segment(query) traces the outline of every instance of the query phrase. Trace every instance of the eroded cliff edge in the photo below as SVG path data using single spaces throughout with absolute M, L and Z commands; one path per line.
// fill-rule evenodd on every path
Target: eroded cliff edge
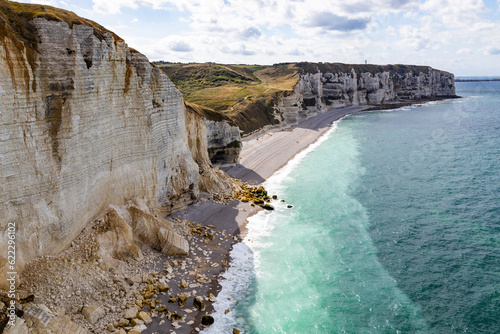
M 186 123 L 186 118 L 195 117 L 189 124 L 206 128 L 203 118 L 197 118 L 186 110 L 182 96 L 164 73 L 150 64 L 145 56 L 132 49 L 119 37 L 95 23 L 78 17 L 72 13 L 47 6 L 19 4 L 0 0 L 0 173 L 2 180 L 0 187 L 0 287 L 6 287 L 7 224 L 16 223 L 16 270 L 20 272 L 25 264 L 36 257 L 57 253 L 67 248 L 84 227 L 110 205 L 123 205 L 135 198 L 143 199 L 151 210 L 159 207 L 173 209 L 191 202 L 198 197 L 200 189 L 220 194 L 231 190 L 229 178 L 219 171 L 213 169 L 210 161 L 203 160 L 203 167 L 196 163 L 189 141 L 199 142 L 205 148 L 207 137 L 193 139 Z M 200 168 L 209 176 L 200 175 Z

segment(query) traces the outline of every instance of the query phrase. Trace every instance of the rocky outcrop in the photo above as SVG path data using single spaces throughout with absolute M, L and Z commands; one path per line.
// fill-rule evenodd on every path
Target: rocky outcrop
M 237 164 L 239 161 L 239 157 L 241 149 L 241 144 L 240 129 L 236 125 L 232 125 L 227 122 L 219 122 L 205 119 L 205 124 L 207 128 L 207 140 L 209 156 L 213 164 L 219 166 L 229 166 Z
M 144 198 L 150 208 L 165 207 L 172 210 L 192 202 L 198 197 L 200 186 L 200 167 L 194 160 L 189 146 L 184 102 L 181 95 L 165 74 L 150 64 L 145 56 L 128 47 L 122 39 L 93 22 L 78 17 L 72 13 L 48 6 L 17 4 L 0 0 L 0 173 L 2 180 L 0 188 L 0 287 L 5 287 L 7 268 L 7 227 L 9 223 L 16 227 L 16 256 L 15 271 L 20 272 L 27 262 L 39 256 L 57 253 L 67 248 L 84 227 L 111 204 L 120 206 L 135 198 Z M 139 252 L 128 244 L 114 250 L 139 257 Z M 216 183 L 219 176 L 228 182 L 221 172 L 211 173 L 211 183 Z M 124 236 L 130 240 L 130 232 L 125 229 L 123 235 L 109 234 L 108 240 Z M 206 147 L 206 136 L 195 139 Z M 176 238 L 165 231 L 165 239 Z M 210 173 L 210 165 L 202 167 Z M 211 185 L 201 184 L 208 189 Z
M 192 156 L 194 160 L 199 165 L 199 176 L 200 180 L 199 185 L 200 191 L 210 193 L 215 199 L 221 199 L 230 196 L 233 191 L 233 183 L 232 179 L 219 169 L 213 167 L 214 161 L 210 159 L 210 153 L 218 152 L 220 159 L 226 161 L 227 164 L 236 164 L 239 160 L 239 153 L 241 149 L 241 139 L 238 127 L 233 125 L 225 116 L 221 116 L 212 110 L 190 103 L 186 103 L 186 128 L 188 136 L 188 141 Z M 233 143 L 233 147 L 225 142 Z
M 188 113 L 200 116 L 196 118 L 197 122 L 203 121 L 205 125 L 206 130 L 200 130 L 203 132 L 190 137 L 195 138 L 199 135 L 207 137 L 207 148 L 200 148 L 201 153 L 207 151 L 212 164 L 218 166 L 230 166 L 239 163 L 239 156 L 242 144 L 241 139 L 240 128 L 234 123 L 232 119 L 227 116 L 223 113 L 192 103 L 186 103 Z M 192 149 L 197 145 L 189 145 Z M 197 158 L 193 156 L 196 160 Z
M 293 124 L 299 121 L 331 109 L 348 106 L 389 104 L 394 102 L 422 100 L 441 98 L 455 97 L 454 75 L 450 73 L 423 66 L 393 65 L 380 66 L 376 65 L 354 65 L 319 63 L 297 63 L 299 81 L 292 92 L 287 92 L 283 95 L 275 109 L 281 125 Z
M 285 63 L 268 66 L 240 66 L 217 64 L 166 64 L 159 61 L 162 70 L 171 75 L 176 85 L 185 90 L 187 100 L 224 113 L 234 121 L 245 135 L 257 134 L 273 127 L 283 127 L 327 110 L 354 105 L 382 105 L 400 101 L 441 98 L 455 95 L 453 74 L 433 69 L 427 66 L 399 65 L 354 65 L 335 63 Z M 226 147 L 231 141 L 216 146 L 224 148 L 226 152 L 214 149 L 211 157 L 213 162 L 221 160 L 224 164 L 229 156 Z M 207 124 L 210 133 L 211 126 Z
M 111 205 L 108 209 L 104 217 L 100 219 L 95 227 L 98 231 L 96 239 L 97 243 L 97 254 L 100 260 L 101 266 L 106 266 L 102 269 L 116 268 L 120 266 L 120 261 L 127 261 L 131 259 L 141 260 L 143 256 L 141 250 L 141 246 L 149 246 L 169 256 L 185 256 L 189 254 L 189 245 L 186 239 L 173 230 L 172 223 L 151 213 L 144 200 L 136 199 L 123 206 L 117 206 Z

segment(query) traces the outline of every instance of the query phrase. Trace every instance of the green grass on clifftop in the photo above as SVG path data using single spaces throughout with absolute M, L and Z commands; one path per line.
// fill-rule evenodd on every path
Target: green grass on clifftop
M 299 78 L 294 76 L 298 71 L 293 64 L 280 64 L 271 66 L 251 65 L 226 65 L 209 63 L 201 64 L 168 64 L 156 63 L 169 77 L 178 88 L 183 92 L 185 100 L 225 114 L 235 121 L 246 134 L 268 124 L 272 124 L 276 122 L 272 114 L 274 105 L 282 94 L 292 91 Z
M 373 75 L 387 71 L 394 75 L 395 74 L 403 76 L 408 72 L 421 73 L 419 72 L 427 73 L 429 70 L 429 66 L 409 65 L 400 64 L 388 65 L 362 64 L 327 63 L 316 63 L 302 62 L 295 65 L 300 69 L 300 73 L 311 73 L 313 74 L 318 72 L 318 70 L 324 73 L 351 73 L 352 69 L 356 72 L 358 76 L 362 73 L 370 73 Z

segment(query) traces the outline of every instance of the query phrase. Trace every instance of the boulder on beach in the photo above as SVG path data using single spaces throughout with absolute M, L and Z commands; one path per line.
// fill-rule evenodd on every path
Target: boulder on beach
M 94 324 L 105 315 L 105 311 L 101 307 L 94 305 L 87 305 L 89 306 L 84 306 L 82 310 L 82 314 L 87 321 L 92 324 Z
M 203 316 L 201 322 L 202 325 L 206 327 L 207 327 L 211 326 L 214 322 L 214 318 L 211 316 Z
M 178 303 L 180 307 L 184 306 L 187 300 L 187 295 L 183 293 L 184 294 L 178 294 L 177 297 Z
M 196 296 L 198 297 L 195 297 L 193 301 L 193 305 L 200 311 L 204 311 L 205 309 L 205 305 L 201 297 Z

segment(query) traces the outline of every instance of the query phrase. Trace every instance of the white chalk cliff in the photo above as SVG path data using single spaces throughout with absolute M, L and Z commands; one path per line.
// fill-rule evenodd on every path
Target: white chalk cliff
M 437 70 L 427 66 L 395 65 L 380 66 L 376 65 L 354 65 L 319 63 L 297 63 L 299 70 L 297 75 L 299 79 L 292 92 L 285 94 L 280 100 L 275 109 L 276 113 L 276 118 L 280 120 L 281 125 L 293 124 L 315 115 L 335 108 L 351 106 L 388 104 L 394 102 L 414 101 L 440 98 L 455 97 L 454 75 L 448 72 Z
M 16 223 L 16 271 L 20 271 L 27 262 L 39 256 L 57 253 L 65 249 L 87 224 L 111 205 L 124 205 L 136 197 L 146 201 L 149 208 L 167 207 L 174 208 L 193 201 L 199 194 L 200 167 L 194 160 L 188 142 L 188 133 L 186 129 L 186 112 L 182 96 L 163 72 L 151 65 L 145 56 L 129 48 L 123 40 L 95 23 L 77 17 L 72 13 L 45 6 L 17 5 L 0 0 L 2 8 L 0 24 L 0 178 L 0 287 L 5 287 L 7 267 L 7 223 Z M 209 162 L 206 168 L 212 179 L 221 176 L 226 187 L 216 191 L 226 191 L 231 188 L 227 177 L 217 171 L 211 172 L 212 167 Z M 196 139 L 202 143 L 206 141 L 206 137 Z

